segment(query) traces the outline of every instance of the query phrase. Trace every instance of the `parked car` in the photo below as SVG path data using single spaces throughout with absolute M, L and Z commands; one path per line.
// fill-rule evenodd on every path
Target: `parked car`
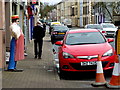
M 58 53 L 59 61 L 59 65 L 60 73 L 64 74 L 63 73 L 64 71 L 68 72 L 69 71 L 79 72 L 96 71 L 96 62 L 98 59 L 98 55 L 101 55 L 101 59 L 103 68 L 103 70 L 113 69 L 114 65 L 115 58 L 116 54 L 114 49 L 109 43 L 109 42 L 113 42 L 115 40 L 112 38 L 108 38 L 108 39 L 103 35 L 102 34 L 99 30 L 93 29 L 79 29 L 77 30 L 69 30 L 66 34 L 63 40 L 64 41 L 58 41 L 54 44 L 58 45 L 62 45 L 60 46 L 59 47 Z
M 51 41 L 53 45 L 55 42 L 59 40 L 63 40 L 64 36 L 69 29 L 67 26 L 59 25 L 55 26 L 53 26 L 51 30 Z
M 63 23 L 65 24 L 63 25 L 69 26 L 67 27 L 72 28 L 72 23 L 71 19 L 64 19 Z
M 85 29 L 97 29 L 104 35 L 106 35 L 106 31 L 102 29 L 104 28 L 99 24 L 87 24 L 86 26 L 85 24 Z
M 59 22 L 51 22 L 49 26 L 49 34 L 51 34 L 51 30 L 53 26 L 60 25 L 62 24 Z
M 114 37 L 116 33 L 117 29 L 114 24 L 110 23 L 101 23 L 100 25 L 102 26 L 104 31 L 106 31 L 106 36 L 113 36 Z

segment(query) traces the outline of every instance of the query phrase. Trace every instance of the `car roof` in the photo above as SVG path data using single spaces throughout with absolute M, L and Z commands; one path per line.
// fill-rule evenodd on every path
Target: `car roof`
M 101 25 L 105 25 L 109 24 L 114 25 L 113 23 L 101 23 Z
M 66 27 L 68 26 L 60 25 L 56 25 L 54 26 L 52 27 Z
M 61 23 L 59 22 L 51 22 L 51 25 L 55 24 L 59 25 L 57 24 L 61 25 Z
M 101 25 L 99 24 L 86 24 L 89 25 Z
M 75 33 L 88 32 L 99 32 L 99 30 L 95 29 L 74 29 L 76 30 L 71 30 L 67 32 L 70 33 Z

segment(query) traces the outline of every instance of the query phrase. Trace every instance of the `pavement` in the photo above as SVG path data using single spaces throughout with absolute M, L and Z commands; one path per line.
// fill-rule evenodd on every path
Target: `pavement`
M 12 72 L 2 71 L 2 88 L 95 88 L 91 86 L 91 83 L 95 81 L 83 80 L 60 80 L 58 75 L 54 66 L 53 60 L 52 49 L 51 51 L 52 45 L 50 42 L 50 37 L 48 33 L 47 33 L 45 38 L 44 39 L 43 48 L 43 52 L 42 59 L 34 59 L 33 45 L 33 41 L 31 41 L 28 45 L 27 53 L 28 55 L 24 60 L 20 61 L 17 62 L 17 68 L 20 69 L 24 69 L 24 71 L 22 72 Z M 6 67 L 7 69 L 7 66 Z

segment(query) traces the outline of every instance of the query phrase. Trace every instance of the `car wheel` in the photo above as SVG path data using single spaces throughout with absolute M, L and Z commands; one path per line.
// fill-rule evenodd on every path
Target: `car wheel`
M 64 79 L 65 79 L 66 75 L 65 72 L 66 74 L 66 72 L 60 69 L 58 69 L 59 71 L 59 73 L 58 73 L 61 80 Z
M 60 69 L 56 67 L 57 73 L 60 74 Z

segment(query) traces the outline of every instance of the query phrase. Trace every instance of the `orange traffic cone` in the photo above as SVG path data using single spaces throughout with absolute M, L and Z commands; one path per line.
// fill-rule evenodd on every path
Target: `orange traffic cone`
M 112 76 L 112 77 L 109 83 L 106 83 L 106 87 L 109 88 L 120 88 L 120 65 L 119 61 L 118 56 L 116 56 L 116 60 L 113 71 Z
M 102 65 L 101 61 L 101 57 L 102 56 L 98 55 L 97 67 L 96 74 L 96 81 L 90 85 L 97 87 L 98 86 L 104 86 L 106 83 L 106 81 L 104 77 Z

